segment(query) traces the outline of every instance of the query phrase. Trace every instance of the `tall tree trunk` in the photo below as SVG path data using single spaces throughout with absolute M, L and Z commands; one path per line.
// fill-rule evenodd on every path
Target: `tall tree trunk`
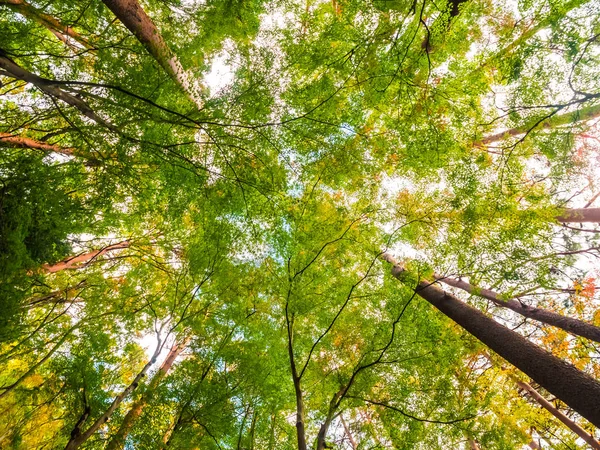
M 340 419 L 344 429 L 345 433 L 347 436 L 353 450 L 357 450 L 358 448 L 357 442 L 355 440 L 342 415 L 340 415 Z
M 327 434 L 330 426 L 333 419 L 338 406 L 341 397 L 347 389 L 346 390 L 346 386 L 335 394 L 330 402 L 327 415 L 325 420 L 321 426 L 318 433 L 317 440 L 317 450 L 324 450 L 327 448 L 326 441 Z
M 578 223 L 589 222 L 600 223 L 600 208 L 583 208 L 579 209 L 566 209 L 561 215 L 557 216 L 557 221 L 564 223 Z
M 434 278 L 438 281 L 492 301 L 495 304 L 501 307 L 507 308 L 523 316 L 564 330 L 569 333 L 587 338 L 596 342 L 600 343 L 600 328 L 593 325 L 577 319 L 563 316 L 554 312 L 545 309 L 532 307 L 524 304 L 515 299 L 511 299 L 503 300 L 500 295 L 491 290 L 478 288 L 462 280 L 446 277 L 440 275 L 434 274 Z
M 69 38 L 77 42 L 86 49 L 94 49 L 92 44 L 69 26 L 64 24 L 57 19 L 49 15 L 44 13 L 30 4 L 23 0 L 0 0 L 0 5 L 6 5 L 23 16 L 38 23 L 46 28 L 67 45 L 72 46 L 72 42 L 69 41 Z
M 64 450 L 74 450 L 78 448 L 90 438 L 103 424 L 107 422 L 114 412 L 120 405 L 125 398 L 134 390 L 135 390 L 152 365 L 154 364 L 162 348 L 160 341 L 151 359 L 136 376 L 132 382 L 116 397 L 106 411 L 83 433 L 73 433 Z
M 46 152 L 52 152 L 70 156 L 74 155 L 74 149 L 72 148 L 61 147 L 55 144 L 51 144 L 25 137 L 7 133 L 0 133 L 0 146 L 3 146 L 19 148 L 27 148 L 39 150 Z
M 420 281 L 415 288 L 415 293 L 427 301 L 495 352 L 534 380 L 596 426 L 600 428 L 600 383 L 588 375 L 544 350 L 517 333 L 505 327 L 475 308 L 471 307 L 452 295 L 426 281 Z M 384 254 L 383 259 L 393 264 L 392 274 L 401 281 L 404 270 L 390 255 Z
M 553 116 L 536 125 L 542 129 L 552 129 L 575 122 L 581 122 L 594 119 L 600 117 L 600 105 L 591 106 L 583 108 L 577 111 Z M 474 144 L 477 146 L 486 146 L 504 139 L 508 137 L 514 137 L 523 135 L 529 131 L 537 122 L 533 122 L 528 124 L 502 131 L 485 137 Z
M 594 449 L 596 450 L 600 450 L 600 443 L 591 435 L 555 407 L 543 397 L 540 393 L 527 383 L 517 380 L 516 382 L 519 387 L 523 390 L 540 405 L 558 419 Z
M 78 269 L 86 266 L 94 260 L 108 252 L 116 250 L 125 249 L 130 247 L 130 241 L 122 241 L 122 242 L 110 245 L 103 248 L 102 249 L 80 254 L 66 259 L 54 264 L 44 264 L 41 268 L 43 272 L 50 273 L 55 273 L 63 270 L 72 269 Z
M 58 87 L 56 81 L 51 80 L 40 77 L 24 69 L 9 58 L 5 56 L 5 52 L 0 49 L 0 69 L 4 70 L 3 74 L 32 84 L 48 95 L 58 99 L 78 109 L 82 114 L 98 124 L 118 134 L 122 133 L 116 126 L 105 120 L 95 113 L 89 105 L 81 99 L 69 93 Z
M 137 0 L 102 0 L 103 2 L 138 40 L 165 71 L 186 94 L 191 101 L 196 104 L 198 108 L 202 108 L 202 103 L 199 99 L 199 95 L 190 80 L 190 76 L 183 68 L 177 57 L 168 46 L 157 28 L 151 19 L 140 5 Z
M 175 360 L 178 356 L 186 347 L 189 340 L 188 338 L 183 342 L 173 346 L 159 369 L 152 379 L 141 398 L 134 403 L 126 415 L 119 429 L 106 446 L 106 450 L 115 450 L 123 448 L 127 437 L 146 406 L 151 399 L 154 392 L 160 383 L 168 374 Z

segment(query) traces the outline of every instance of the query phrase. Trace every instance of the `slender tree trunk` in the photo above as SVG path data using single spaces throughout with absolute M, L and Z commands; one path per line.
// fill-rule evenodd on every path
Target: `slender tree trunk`
M 470 450 L 480 450 L 480 448 L 478 444 L 475 440 L 471 439 L 469 439 L 468 442 L 469 442 L 469 446 Z
M 110 245 L 99 250 L 95 250 L 91 252 L 83 253 L 66 259 L 54 264 L 44 264 L 41 268 L 43 272 L 50 273 L 55 273 L 63 270 L 74 269 L 78 269 L 86 266 L 94 260 L 108 252 L 116 250 L 125 249 L 130 247 L 130 241 L 122 241 L 122 242 Z
M 71 27 L 62 23 L 57 19 L 49 15 L 44 13 L 30 4 L 23 0 L 0 0 L 0 5 L 6 5 L 23 16 L 38 23 L 46 28 L 67 45 L 72 46 L 72 42 L 69 41 L 69 38 L 77 42 L 86 49 L 94 49 L 88 40 L 84 38 Z
M 541 129 L 551 129 L 577 122 L 581 122 L 594 119 L 600 117 L 600 105 L 591 106 L 583 108 L 578 111 L 552 116 L 536 126 Z M 487 136 L 474 144 L 477 146 L 486 146 L 504 139 L 508 137 L 514 137 L 523 135 L 529 131 L 535 124 L 535 122 L 525 125 L 513 128 Z
M 189 340 L 188 338 L 183 342 L 173 346 L 159 369 L 152 379 L 142 397 L 134 403 L 126 415 L 119 429 L 106 446 L 106 450 L 115 450 L 123 448 L 128 435 L 150 400 L 154 392 L 160 383 L 168 374 L 175 360 L 178 356 L 186 347 Z
M 326 441 L 327 434 L 330 426 L 333 419 L 338 406 L 341 397 L 347 389 L 347 386 L 345 386 L 335 394 L 330 402 L 327 415 L 325 420 L 321 426 L 318 433 L 317 440 L 317 450 L 324 450 L 327 448 Z
M 184 70 L 177 57 L 168 46 L 157 28 L 153 22 L 140 5 L 137 0 L 102 0 L 103 2 L 138 40 L 165 71 L 186 94 L 190 100 L 196 104 L 198 108 L 202 108 L 202 103 L 199 99 L 199 96 L 190 80 L 190 75 Z
M 353 450 L 357 450 L 358 446 L 351 432 L 344 419 L 342 415 L 340 415 L 340 419 L 342 424 L 344 428 L 345 433 L 348 437 L 350 443 Z
M 19 148 L 27 148 L 39 150 L 46 152 L 52 152 L 70 156 L 74 155 L 74 148 L 69 148 L 61 147 L 57 145 L 35 140 L 33 139 L 16 135 L 7 133 L 0 133 L 0 146 L 3 146 Z
M 297 437 L 298 445 L 298 450 L 307 450 L 306 436 L 305 431 L 305 415 L 303 397 L 300 384 L 300 380 L 294 377 L 294 384 L 296 399 L 296 409 L 297 407 L 296 418 Z
M 3 74 L 32 84 L 48 95 L 58 99 L 76 108 L 85 116 L 97 123 L 118 134 L 122 134 L 118 128 L 95 113 L 87 103 L 81 99 L 69 93 L 58 87 L 56 81 L 51 80 L 40 77 L 22 68 L 8 57 L 4 56 L 4 52 L 0 48 L 0 69 L 4 70 Z
M 600 428 L 600 383 L 588 375 L 544 350 L 517 333 L 503 326 L 477 309 L 470 306 L 439 288 L 426 281 L 420 281 L 415 292 L 495 352 L 534 380 L 596 426 Z M 392 275 L 401 280 L 404 270 L 390 255 L 384 254 L 383 259 L 393 264 Z
M 73 298 L 70 299 L 69 296 L 77 291 L 85 288 L 87 284 L 87 280 L 81 280 L 77 285 L 68 287 L 63 289 L 56 290 L 46 295 L 32 298 L 25 303 L 23 307 L 29 308 L 33 308 L 42 306 L 48 303 L 64 303 L 70 300 L 73 301 Z
M 556 408 L 541 395 L 540 393 L 527 383 L 516 380 L 516 384 L 545 409 L 558 419 L 588 444 L 592 448 L 596 450 L 600 450 L 600 444 L 597 440 L 564 414 Z
M 593 325 L 577 319 L 563 316 L 554 312 L 545 309 L 532 307 L 524 304 L 515 299 L 503 300 L 500 295 L 493 291 L 488 289 L 481 289 L 470 284 L 465 281 L 434 274 L 434 278 L 438 281 L 492 301 L 495 304 L 501 307 L 507 308 L 523 316 L 564 330 L 569 333 L 587 338 L 596 342 L 600 343 L 600 328 Z
M 114 412 L 120 405 L 125 398 L 134 390 L 135 390 L 152 365 L 155 363 L 162 347 L 159 341 L 157 348 L 149 362 L 141 370 L 127 388 L 115 398 L 107 410 L 84 432 L 71 437 L 64 450 L 74 450 L 78 448 L 90 438 L 103 424 L 107 422 Z
M 578 223 L 589 222 L 600 223 L 600 208 L 583 208 L 579 209 L 567 209 L 559 216 L 557 218 L 558 221 L 564 223 Z

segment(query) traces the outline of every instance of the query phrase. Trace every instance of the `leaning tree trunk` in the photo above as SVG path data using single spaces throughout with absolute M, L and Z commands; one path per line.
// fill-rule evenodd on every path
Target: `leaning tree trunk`
M 584 108 L 577 111 L 554 116 L 542 121 L 537 126 L 535 122 L 521 126 L 505 130 L 485 137 L 474 144 L 477 146 L 486 146 L 509 137 L 521 136 L 530 131 L 535 126 L 541 129 L 554 129 L 558 127 L 570 124 L 574 122 L 581 122 L 594 119 L 600 117 L 600 105 L 596 105 Z
M 479 296 L 492 301 L 495 304 L 501 307 L 507 308 L 525 317 L 559 328 L 569 333 L 590 339 L 596 342 L 600 343 L 600 328 L 575 318 L 567 317 L 545 309 L 532 307 L 524 304 L 515 299 L 511 299 L 503 300 L 500 295 L 493 291 L 488 289 L 481 289 L 461 280 L 434 274 L 434 279 L 443 283 L 463 290 L 471 294 Z
M 84 268 L 94 260 L 108 252 L 116 250 L 125 249 L 130 247 L 130 241 L 122 241 L 122 242 L 110 245 L 98 250 L 77 255 L 54 264 L 44 264 L 41 268 L 43 272 L 50 273 L 55 273 L 63 270 Z
M 600 223 L 600 208 L 583 208 L 579 209 L 565 209 L 561 215 L 557 216 L 557 220 L 562 223 L 578 223 L 589 222 Z
M 142 397 L 134 403 L 126 415 L 118 431 L 109 442 L 105 450 L 113 450 L 122 449 L 125 445 L 125 441 L 131 430 L 150 400 L 154 392 L 160 383 L 168 374 L 175 360 L 181 352 L 185 349 L 189 339 L 181 343 L 173 346 L 162 365 L 152 379 Z
M 541 395 L 540 393 L 527 383 L 517 380 L 516 382 L 519 387 L 523 390 L 540 405 L 558 419 L 594 449 L 596 450 L 600 450 L 600 443 L 593 436 L 588 433 L 577 424 L 556 408 Z
M 0 49 L 0 69 L 4 69 L 4 75 L 32 84 L 49 96 L 56 98 L 78 109 L 84 116 L 114 132 L 120 134 L 121 130 L 117 127 L 101 117 L 82 99 L 58 87 L 59 82 L 40 77 L 24 69 L 9 58 L 4 56 L 5 52 Z
M 132 382 L 116 397 L 108 408 L 85 432 L 81 433 L 77 427 L 71 434 L 71 438 L 67 444 L 64 450 L 74 450 L 78 448 L 88 440 L 102 425 L 108 421 L 114 412 L 131 392 L 136 389 L 140 382 L 146 375 L 151 366 L 155 363 L 162 347 L 159 341 L 159 344 L 151 359 L 136 376 Z
M 140 5 L 137 0 L 102 0 L 103 2 L 138 40 L 148 52 L 183 91 L 187 94 L 188 98 L 200 108 L 202 108 L 202 103 L 199 99 L 199 96 L 190 80 L 190 76 L 183 68 L 177 57 L 171 50 L 155 25 L 151 19 Z
M 0 0 L 0 5 L 6 5 L 23 16 L 45 27 L 59 39 L 69 46 L 72 45 L 69 38 L 77 42 L 86 49 L 93 49 L 93 45 L 87 40 L 69 26 L 64 24 L 54 17 L 44 13 L 30 4 L 23 0 Z
M 75 153 L 74 149 L 59 146 L 55 144 L 51 144 L 25 137 L 7 133 L 0 133 L 0 146 L 19 148 L 28 148 L 37 150 L 41 150 L 45 152 L 52 152 L 70 156 L 74 155 Z
M 420 281 L 415 288 L 415 292 L 507 361 L 512 364 L 596 426 L 600 428 L 600 383 L 577 368 L 535 345 L 522 336 L 502 325 L 475 308 L 471 307 L 452 295 L 426 281 Z M 400 280 L 404 271 L 389 254 L 384 254 L 383 258 L 394 265 L 391 273 Z

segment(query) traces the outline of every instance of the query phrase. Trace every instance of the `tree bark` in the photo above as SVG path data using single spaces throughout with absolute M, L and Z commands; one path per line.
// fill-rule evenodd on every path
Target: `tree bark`
M 9 76 L 32 84 L 49 96 L 59 99 L 80 111 L 85 116 L 97 123 L 118 134 L 122 133 L 116 126 L 105 120 L 95 113 L 87 103 L 81 99 L 63 90 L 57 86 L 57 82 L 40 77 L 22 68 L 8 57 L 4 56 L 4 52 L 0 48 L 0 69 L 3 69 L 3 75 Z
M 150 400 L 154 392 L 160 383 L 168 374 L 175 360 L 186 347 L 189 340 L 188 338 L 183 342 L 173 346 L 159 369 L 152 379 L 142 397 L 134 403 L 126 415 L 119 429 L 106 446 L 106 450 L 114 450 L 121 449 L 125 446 L 125 442 L 128 435 Z
M 583 108 L 577 111 L 554 116 L 547 119 L 538 124 L 537 127 L 543 129 L 553 129 L 560 126 L 567 125 L 572 123 L 595 119 L 600 117 L 600 105 L 596 105 L 589 107 Z M 508 137 L 513 137 L 523 135 L 529 131 L 535 124 L 536 122 L 513 128 L 487 136 L 474 144 L 476 146 L 486 146 L 504 139 Z
M 140 5 L 137 0 L 101 0 L 138 40 L 163 69 L 186 94 L 191 101 L 196 104 L 199 109 L 202 108 L 202 103 L 190 80 L 190 76 L 183 68 L 177 57 L 171 50 L 155 25 L 151 19 Z
M 562 329 L 568 333 L 584 337 L 594 341 L 600 343 L 600 328 L 593 325 L 577 319 L 563 316 L 554 312 L 545 309 L 532 307 L 524 304 L 515 299 L 502 300 L 500 295 L 493 291 L 488 289 L 481 289 L 470 284 L 465 281 L 434 274 L 434 278 L 438 281 L 492 301 L 495 304 L 501 307 L 507 308 L 525 317 Z
M 72 148 L 61 147 L 57 145 L 44 142 L 25 137 L 7 133 L 0 133 L 0 146 L 3 146 L 19 148 L 27 148 L 45 151 L 46 152 L 52 152 L 70 156 L 74 155 L 74 149 Z
M 30 4 L 23 0 L 0 0 L 0 5 L 6 5 L 23 16 L 38 23 L 46 28 L 68 46 L 72 46 L 69 37 L 85 48 L 90 49 L 94 48 L 92 44 L 69 26 L 64 24 L 57 19 L 49 15 L 44 13 Z
M 63 270 L 74 269 L 78 269 L 86 266 L 94 260 L 106 253 L 111 251 L 123 249 L 130 247 L 130 241 L 122 241 L 122 242 L 110 245 L 99 250 L 95 250 L 91 252 L 79 254 L 54 264 L 46 264 L 42 265 L 41 270 L 47 273 L 55 273 Z
M 600 450 L 600 443 L 591 435 L 555 407 L 543 397 L 540 393 L 527 383 L 520 381 L 516 381 L 518 386 L 523 390 L 540 405 L 558 419 L 594 449 L 596 450 Z
M 589 222 L 600 223 L 600 208 L 582 208 L 578 209 L 566 209 L 561 215 L 557 216 L 557 220 L 562 223 L 580 223 Z
M 544 350 L 517 333 L 503 326 L 477 309 L 470 306 L 439 288 L 426 281 L 420 281 L 415 288 L 415 293 L 426 300 L 500 356 L 526 374 L 593 424 L 600 428 L 600 383 L 588 375 Z M 390 255 L 384 254 L 383 259 L 394 264 L 392 274 L 401 281 L 404 270 Z
M 152 365 L 154 364 L 159 354 L 162 347 L 159 341 L 157 348 L 149 362 L 141 370 L 123 392 L 116 397 L 106 411 L 84 432 L 75 436 L 72 436 L 65 448 L 65 450 L 74 450 L 78 448 L 90 438 L 102 425 L 108 421 L 114 412 L 120 405 L 125 398 L 134 390 L 135 390 Z

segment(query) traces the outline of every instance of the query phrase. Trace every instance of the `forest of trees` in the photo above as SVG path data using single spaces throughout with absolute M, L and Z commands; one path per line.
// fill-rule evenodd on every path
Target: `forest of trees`
M 224 450 L 327 449 L 600 449 L 600 227 L 600 0 L 81 0 L 0 0 L 0 449 L 220 449 Z

